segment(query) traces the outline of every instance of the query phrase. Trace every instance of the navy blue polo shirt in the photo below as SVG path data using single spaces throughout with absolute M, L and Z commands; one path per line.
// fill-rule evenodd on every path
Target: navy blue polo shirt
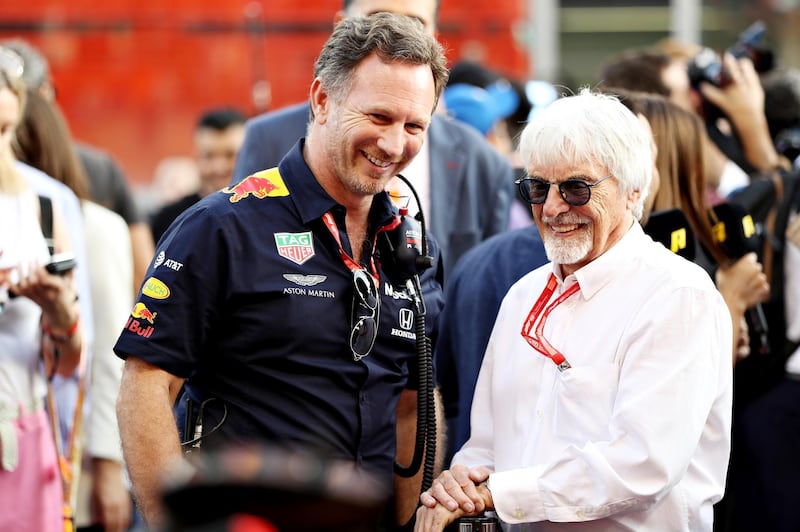
M 396 408 L 401 391 L 416 382 L 417 364 L 413 319 L 415 307 L 406 293 L 390 284 L 379 266 L 381 303 L 378 336 L 371 353 L 356 363 L 349 344 L 354 286 L 352 273 L 342 259 L 339 245 L 321 218 L 328 211 L 343 229 L 345 211 L 320 186 L 303 159 L 301 140 L 276 169 L 259 173 L 207 197 L 180 215 L 163 236 L 129 319 L 114 349 L 120 357 L 135 356 L 186 380 L 187 390 L 196 401 L 208 400 L 203 408 L 204 448 L 213 448 L 225 443 L 263 440 L 311 448 L 331 457 L 353 460 L 390 477 L 396 444 Z M 424 275 L 428 329 L 432 328 L 442 304 L 441 287 L 430 272 Z M 391 221 L 394 214 L 387 194 L 376 195 L 369 217 L 371 232 Z M 343 248 L 352 256 L 345 232 L 340 231 Z M 365 267 L 370 254 L 363 253 Z

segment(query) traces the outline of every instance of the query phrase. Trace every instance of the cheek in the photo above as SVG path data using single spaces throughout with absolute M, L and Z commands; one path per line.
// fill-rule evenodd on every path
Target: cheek
M 408 135 L 406 142 L 406 146 L 405 151 L 408 157 L 413 157 L 417 155 L 421 150 L 424 142 L 424 135 Z
M 415 135 L 408 135 L 407 139 L 406 144 L 408 151 L 413 151 L 416 155 L 422 148 L 422 146 L 425 142 L 425 135 L 421 134 Z

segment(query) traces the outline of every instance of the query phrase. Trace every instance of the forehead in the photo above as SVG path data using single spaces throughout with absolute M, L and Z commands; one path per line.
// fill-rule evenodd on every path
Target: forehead
M 353 16 L 367 16 L 381 12 L 387 12 L 396 14 L 405 15 L 418 19 L 428 31 L 432 33 L 435 29 L 435 22 L 436 0 L 355 0 L 349 9 L 349 14 Z
M 583 178 L 594 178 L 599 179 L 607 175 L 604 168 L 590 162 L 578 163 L 572 162 L 537 164 L 529 164 L 527 167 L 528 176 L 540 178 L 553 182 L 559 182 L 567 179 L 576 177 Z
M 433 110 L 435 99 L 435 90 L 433 78 L 429 65 L 418 65 L 402 62 L 385 63 L 375 54 L 371 54 L 356 67 L 353 77 L 353 82 L 348 98 L 356 103 L 360 108 L 388 114 L 400 113 L 406 115 L 409 120 L 429 122 Z
M 2 87 L 0 90 L 0 119 L 7 123 L 12 123 L 16 124 L 19 118 L 20 104 L 19 100 L 16 94 L 7 87 Z

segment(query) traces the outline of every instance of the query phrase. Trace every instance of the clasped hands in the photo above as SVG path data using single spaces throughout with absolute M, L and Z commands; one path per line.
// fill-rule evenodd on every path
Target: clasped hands
M 485 511 L 494 509 L 493 499 L 487 485 L 487 481 L 491 472 L 487 467 L 468 468 L 462 465 L 455 465 L 449 470 L 445 470 L 434 480 L 430 489 L 422 493 L 420 497 L 421 505 L 416 514 L 415 532 L 433 532 L 442 531 L 448 525 L 461 517 L 479 515 Z

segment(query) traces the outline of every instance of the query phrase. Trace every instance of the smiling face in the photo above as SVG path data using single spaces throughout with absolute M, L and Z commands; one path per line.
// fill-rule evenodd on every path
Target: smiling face
M 534 218 L 542 238 L 548 258 L 561 266 L 564 276 L 569 275 L 603 254 L 622 238 L 633 221 L 631 211 L 638 198 L 638 192 L 622 193 L 616 178 L 612 177 L 592 188 L 589 203 L 581 206 L 572 206 L 565 202 L 553 184 L 544 203 L 532 206 Z M 555 183 L 559 183 L 571 178 L 581 179 L 591 184 L 609 175 L 607 169 L 585 164 L 580 166 L 566 165 L 557 165 L 539 168 L 529 166 L 527 175 Z
M 340 102 L 328 94 L 318 78 L 312 85 L 311 97 L 314 119 L 307 142 L 306 159 L 322 185 L 336 199 L 344 205 L 382 192 L 391 178 L 401 172 L 421 149 L 435 103 L 435 88 L 430 66 L 395 62 L 388 65 L 374 53 L 365 58 L 355 69 L 350 87 Z

